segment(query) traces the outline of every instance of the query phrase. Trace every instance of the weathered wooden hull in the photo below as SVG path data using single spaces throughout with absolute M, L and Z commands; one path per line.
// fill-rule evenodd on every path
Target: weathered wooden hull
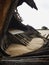
M 0 32 L 2 30 L 5 19 L 9 8 L 11 3 L 11 0 L 0 0 Z
M 1 54 L 0 54 L 1 56 L 0 56 L 0 65 L 49 65 L 49 41 L 48 41 L 48 44 L 45 46 L 42 47 L 43 47 L 35 52 L 28 53 L 18 57 L 17 57 L 16 56 L 11 58 L 10 56 L 8 57 L 8 56 L 4 56 L 4 54 L 0 52 Z M 7 15 L 7 12 L 9 8 L 11 3 L 11 0 L 5 0 L 3 1 L 3 0 L 0 0 L 1 5 L 0 6 L 1 9 L 0 9 L 0 32 L 3 32 L 4 34 L 3 34 L 3 37 L 4 39 L 3 39 L 3 43 L 0 44 L 2 45 L 1 47 L 4 49 L 3 47 L 4 47 L 5 44 L 4 44 L 4 41 L 6 36 L 5 35 L 6 35 L 7 29 L 9 28 L 7 27 L 10 22 L 10 20 L 9 19 L 10 19 L 10 15 L 9 16 Z M 11 9 L 10 9 L 10 13 L 12 16 Z M 6 26 L 3 27 L 4 23 Z M 5 20 L 7 16 L 7 20 Z M 4 29 L 2 30 L 2 28 Z M 8 14 L 9 14 L 9 11 Z M 2 42 L 2 39 L 1 42 Z M 17 50 L 20 51 L 20 50 Z M 15 22 L 17 22 L 15 21 Z M 2 46 L 4 46 L 2 47 Z M 11 7 L 12 7 L 12 6 Z M 2 8 L 1 8 L 2 7 Z M 9 18 L 8 17 L 9 17 Z M 4 21 L 5 21 L 5 22 Z M 8 21 L 8 22 L 7 21 Z M 7 24 L 6 23 L 7 23 Z M 5 27 L 5 28 L 4 27 Z M 4 32 L 5 32 L 5 33 Z M 5 37 L 4 37 L 5 36 Z M 7 39 L 6 39 L 7 40 Z M 8 45 L 8 44 L 7 44 Z M 6 48 L 7 49 L 7 48 Z M 4 50 L 5 51 L 5 50 Z M 12 50 L 13 51 L 13 50 Z M 14 53 L 14 52 L 13 52 Z
M 4 60 L 4 59 L 0 61 L 0 65 L 49 65 L 49 59 L 47 58 L 35 58 L 27 57 L 29 58 L 25 57 L 25 58 L 20 57 L 22 58 L 17 58 L 14 60 L 6 60 L 8 59 Z

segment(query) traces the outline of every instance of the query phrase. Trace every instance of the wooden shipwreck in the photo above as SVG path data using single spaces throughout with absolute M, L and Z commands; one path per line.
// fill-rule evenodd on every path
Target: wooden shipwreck
M 40 34 L 40 32 L 37 32 L 39 31 L 35 29 L 29 25 L 24 25 L 22 22 L 22 20 L 17 10 L 18 5 L 19 6 L 24 2 L 25 2 L 30 6 L 33 8 L 35 8 L 37 11 L 38 9 L 36 6 L 36 5 L 33 0 L 0 0 L 0 64 L 3 65 L 7 65 L 5 64 L 10 65 L 10 64 L 15 65 L 20 65 L 18 64 L 24 65 L 28 65 L 26 64 L 30 65 L 34 65 L 32 64 L 36 65 L 40 65 L 38 64 L 42 65 L 42 63 L 48 64 L 49 62 L 49 37 L 48 39 L 49 34 L 45 37 Z M 15 11 L 16 9 L 16 13 Z

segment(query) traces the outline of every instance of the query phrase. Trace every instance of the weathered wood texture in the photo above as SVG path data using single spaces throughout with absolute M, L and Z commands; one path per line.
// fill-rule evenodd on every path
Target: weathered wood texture
M 31 59 L 26 59 L 28 58 L 24 59 L 20 58 L 22 59 L 16 60 L 2 60 L 0 63 L 0 65 L 49 65 L 49 61 L 45 59 L 41 58 L 42 59 L 37 58 L 33 59 L 35 58 Z
M 4 22 L 4 21 L 6 17 L 7 12 L 11 3 L 11 0 L 0 0 L 0 32 L 3 26 Z

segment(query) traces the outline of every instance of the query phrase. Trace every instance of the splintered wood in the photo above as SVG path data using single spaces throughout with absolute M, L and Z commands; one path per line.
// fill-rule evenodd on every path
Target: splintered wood
M 32 42 L 29 42 L 27 46 L 21 45 L 23 44 L 15 43 L 11 44 L 6 50 L 6 53 L 10 54 L 12 58 L 14 56 L 19 56 L 27 53 L 30 52 L 34 51 L 42 47 L 44 43 L 43 39 L 39 38 L 34 38 L 30 41 Z

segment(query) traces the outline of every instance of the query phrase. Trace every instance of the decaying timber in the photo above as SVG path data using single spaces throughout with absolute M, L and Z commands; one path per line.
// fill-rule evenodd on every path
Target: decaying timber
M 5 22 L 2 28 L 2 38 L 3 36 L 1 43 L 1 47 L 3 51 L 3 47 L 2 46 L 4 42 L 3 40 L 5 39 L 7 30 L 8 30 L 8 26 L 10 22 L 12 17 L 13 17 L 14 13 L 16 14 L 14 11 L 16 7 L 17 9 L 17 5 L 19 1 L 17 0 L 13 0 L 10 6 L 10 8 L 8 8 L 7 16 L 5 20 Z M 34 6 L 35 5 L 31 6 L 34 7 Z M 21 2 L 21 1 L 20 0 L 20 2 Z M 33 3 L 32 2 L 32 4 L 33 4 Z M 35 3 L 34 2 L 34 4 L 35 4 Z M 3 14 L 4 14 L 4 13 L 3 12 Z
M 49 33 L 48 36 L 45 37 L 40 34 L 40 32 L 39 32 L 35 29 L 29 25 L 26 25 L 22 24 L 22 21 L 20 16 L 19 15 L 18 11 L 17 10 L 18 5 L 19 6 L 24 2 L 25 2 L 30 6 L 33 8 L 35 8 L 37 10 L 38 9 L 35 4 L 33 0 L 7 0 L 3 1 L 3 0 L 2 1 L 0 0 L 1 5 L 0 8 L 1 8 L 0 11 L 0 24 L 1 22 L 0 27 L 0 36 L 1 34 L 0 39 L 1 37 L 0 42 L 0 53 L 1 63 L 0 61 L 1 65 L 3 61 L 4 61 L 6 65 L 6 61 L 13 61 L 14 59 L 14 62 L 18 62 L 18 61 L 20 59 L 22 60 L 20 61 L 19 62 L 22 62 L 23 60 L 24 64 L 26 61 L 25 60 L 27 59 L 27 62 L 31 61 L 35 59 L 38 59 L 34 62 L 37 62 L 37 60 L 40 62 L 41 61 L 42 62 L 44 58 L 44 62 L 48 62 L 47 61 L 49 58 L 49 38 L 48 40 Z M 16 9 L 16 13 L 15 11 Z M 10 65 L 10 63 L 8 64 Z

